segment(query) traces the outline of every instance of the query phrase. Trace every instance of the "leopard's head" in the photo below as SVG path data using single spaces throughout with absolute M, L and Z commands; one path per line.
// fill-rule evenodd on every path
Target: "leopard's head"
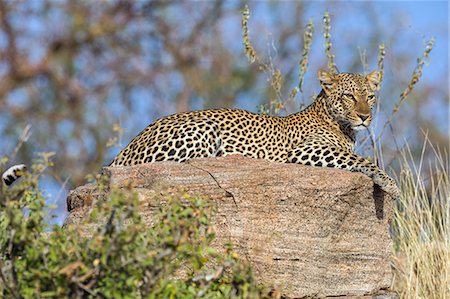
M 369 126 L 372 120 L 372 108 L 375 102 L 375 91 L 379 90 L 379 85 L 381 77 L 381 71 L 375 71 L 369 74 L 365 77 L 357 74 L 344 73 L 334 74 L 334 75 L 319 69 L 318 75 L 323 91 L 327 97 L 327 106 L 330 114 L 338 122 L 350 125 L 355 130 L 360 130 Z

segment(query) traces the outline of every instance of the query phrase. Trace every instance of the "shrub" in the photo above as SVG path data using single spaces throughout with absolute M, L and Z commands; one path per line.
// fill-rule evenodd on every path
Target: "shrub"
M 228 246 L 222 256 L 209 246 L 214 238 L 214 230 L 210 223 L 210 217 L 215 212 L 211 202 L 198 197 L 193 197 L 181 192 L 173 196 L 165 196 L 165 202 L 155 216 L 153 225 L 149 227 L 137 212 L 140 202 L 130 188 L 126 190 L 109 190 L 107 200 L 99 200 L 84 223 L 63 228 L 55 226 L 50 233 L 44 219 L 45 209 L 44 199 L 37 185 L 39 174 L 45 168 L 48 161 L 44 159 L 19 183 L 10 189 L 2 190 L 2 201 L 0 241 L 1 269 L 0 288 L 3 296 L 7 298 L 140 298 L 259 298 L 268 296 L 262 287 L 258 286 L 249 267 L 241 263 L 236 253 Z M 98 188 L 105 188 L 109 184 L 100 178 Z M 88 236 L 82 228 L 89 228 L 92 234 Z

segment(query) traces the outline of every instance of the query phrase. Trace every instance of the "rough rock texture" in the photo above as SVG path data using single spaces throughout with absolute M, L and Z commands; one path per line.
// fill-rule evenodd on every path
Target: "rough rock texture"
M 390 286 L 392 276 L 390 266 L 391 244 L 388 228 L 392 210 L 392 199 L 378 191 L 374 192 L 374 186 L 371 180 L 363 174 L 333 169 L 308 167 L 300 165 L 276 163 L 236 156 L 192 160 L 186 163 L 164 162 L 128 167 L 105 167 L 104 172 L 111 176 L 111 183 L 120 186 L 132 181 L 142 201 L 155 201 L 153 186 L 160 182 L 171 187 L 181 187 L 192 193 L 207 196 L 216 202 L 218 211 L 213 220 L 217 231 L 217 248 L 230 239 L 235 245 L 235 249 L 252 264 L 258 278 L 263 282 L 277 286 L 286 297 L 362 296 L 375 293 Z M 65 224 L 77 223 L 86 213 L 93 200 L 99 196 L 89 184 L 73 190 L 68 197 L 69 216 Z M 144 205 L 148 209 L 142 212 L 151 224 L 152 213 L 157 209 L 157 202 Z

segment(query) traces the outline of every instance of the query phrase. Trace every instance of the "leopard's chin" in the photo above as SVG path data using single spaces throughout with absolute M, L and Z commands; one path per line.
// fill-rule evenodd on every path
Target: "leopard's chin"
M 356 131 L 361 131 L 366 129 L 367 127 L 365 125 L 361 124 L 360 125 L 352 126 L 352 129 Z

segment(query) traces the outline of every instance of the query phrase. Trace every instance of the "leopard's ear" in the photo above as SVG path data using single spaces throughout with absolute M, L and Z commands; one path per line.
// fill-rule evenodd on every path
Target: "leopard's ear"
M 372 72 L 366 76 L 366 78 L 368 81 L 369 85 L 372 90 L 372 91 L 376 91 L 380 89 L 380 83 L 382 75 L 383 74 L 382 71 L 374 71 Z
M 334 75 L 331 74 L 326 71 L 322 70 L 319 70 L 318 73 L 318 78 L 323 89 L 326 95 L 328 96 L 333 88 L 336 81 Z

